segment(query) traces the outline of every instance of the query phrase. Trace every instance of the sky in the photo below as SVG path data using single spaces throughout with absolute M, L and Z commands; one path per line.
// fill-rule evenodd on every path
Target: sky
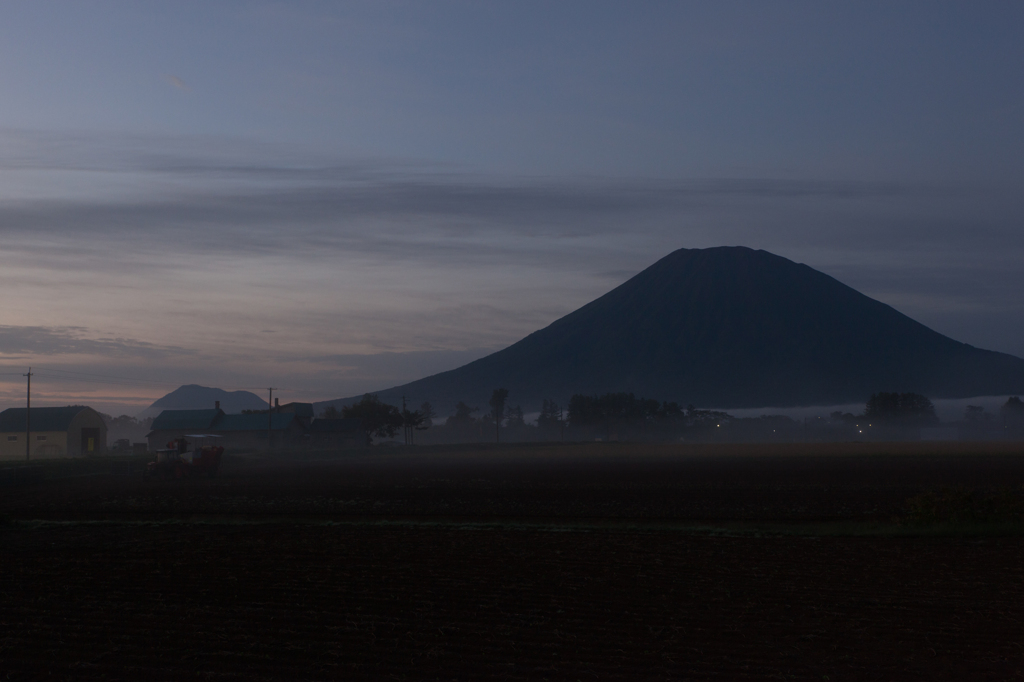
M 733 245 L 761 248 L 816 268 L 959 341 L 1024 357 L 1024 4 L 1017 2 L 485 2 L 34 2 L 4 3 L 0 40 L 0 407 L 23 405 L 30 365 L 34 405 L 88 404 L 111 414 L 135 413 L 180 384 L 192 383 L 314 401 L 382 389 L 462 364 L 508 345 L 601 295 L 675 249 Z

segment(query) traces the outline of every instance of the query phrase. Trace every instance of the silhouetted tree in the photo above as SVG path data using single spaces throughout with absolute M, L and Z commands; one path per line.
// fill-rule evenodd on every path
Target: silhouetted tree
M 520 405 L 513 407 L 508 407 L 506 411 L 506 428 L 513 429 L 520 429 L 526 426 L 523 412 Z
M 490 413 L 495 423 L 496 443 L 500 443 L 500 427 L 505 414 L 505 408 L 508 395 L 508 390 L 504 388 L 496 388 L 493 392 L 489 402 L 491 409 Z
M 985 411 L 984 407 L 980 406 L 968 405 L 965 410 L 964 422 L 977 425 L 989 421 L 990 417 Z
M 328 405 L 320 414 L 318 418 L 328 420 L 337 419 L 341 418 L 341 412 L 333 405 Z
M 358 402 L 352 405 L 343 407 L 341 412 L 344 418 L 360 418 L 364 430 L 368 435 L 383 438 L 393 438 L 404 423 L 401 411 L 397 407 L 381 402 L 377 396 L 372 394 L 365 394 Z
M 1011 435 L 1015 436 L 1024 435 L 1024 403 L 1019 396 L 1011 396 L 1001 408 L 1001 412 L 1004 428 L 1012 432 Z
M 112 416 L 104 413 L 99 413 L 101 418 L 110 430 L 120 428 L 131 427 L 135 427 L 139 426 L 139 422 L 133 417 L 123 414 L 117 417 Z
M 564 428 L 564 422 L 562 409 L 555 401 L 546 399 L 543 400 L 541 409 L 537 419 L 537 426 L 542 438 L 551 438 L 557 435 L 561 435 Z
M 424 414 L 420 411 L 411 411 L 407 409 L 405 398 L 403 396 L 401 413 L 404 439 L 405 445 L 414 445 L 414 434 L 415 430 L 425 430 L 423 424 L 425 420 Z
M 424 420 L 422 429 L 430 429 L 433 425 L 433 420 L 437 415 L 430 403 L 425 401 L 421 406 L 419 411 L 423 414 Z
M 922 426 L 937 423 L 938 419 L 933 405 L 927 397 L 914 393 L 883 393 L 872 394 L 866 405 L 864 417 L 874 422 L 890 425 L 913 426 Z
M 476 407 L 471 407 L 462 401 L 459 401 L 455 408 L 455 413 L 447 418 L 446 422 L 446 426 L 467 426 L 473 424 L 475 420 L 472 414 L 480 410 Z
M 671 414 L 682 417 L 682 411 L 676 403 L 660 403 L 656 400 L 650 399 L 638 398 L 631 393 L 610 393 L 600 396 L 573 395 L 569 400 L 568 421 L 573 427 L 595 427 L 606 430 L 610 434 L 618 435 L 617 429 L 638 432 L 641 437 L 648 436 L 650 427 L 663 421 Z
M 683 409 L 678 403 L 672 402 L 663 402 L 658 411 L 657 416 L 659 419 L 671 421 L 679 421 L 685 418 L 685 413 Z
M 558 405 L 552 400 L 544 399 L 542 402 L 542 406 L 537 419 L 537 427 L 543 431 L 549 431 L 559 427 L 561 419 L 561 411 Z
M 726 412 L 703 409 L 699 409 L 690 404 L 687 408 L 686 420 L 687 424 L 687 437 L 699 440 L 722 438 L 723 429 L 728 432 L 733 422 L 737 420 Z

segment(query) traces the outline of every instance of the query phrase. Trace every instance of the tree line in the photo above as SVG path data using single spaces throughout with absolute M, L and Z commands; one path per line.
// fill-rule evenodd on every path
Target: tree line
M 596 395 L 573 394 L 564 408 L 556 400 L 544 399 L 535 423 L 526 423 L 521 405 L 510 405 L 508 389 L 493 389 L 486 411 L 460 400 L 442 424 L 435 423 L 437 416 L 429 401 L 422 403 L 418 409 L 409 409 L 404 398 L 401 407 L 385 403 L 373 394 L 367 394 L 355 403 L 338 409 L 331 405 L 321 413 L 320 418 L 358 418 L 369 438 L 394 439 L 400 431 L 406 444 L 415 444 L 416 433 L 441 425 L 453 439 L 490 440 L 499 443 L 505 438 L 516 440 L 561 440 L 568 434 L 574 439 L 606 438 L 612 440 L 716 440 L 720 439 L 779 440 L 796 437 L 803 425 L 787 416 L 765 415 L 754 418 L 738 418 L 726 412 L 641 397 L 625 392 Z M 825 422 L 831 427 L 862 434 L 865 429 L 915 429 L 936 425 L 940 422 L 930 399 L 917 393 L 882 392 L 871 395 L 860 414 L 833 412 Z M 1024 406 L 1019 397 L 1011 397 L 1003 407 L 1003 422 L 1024 429 Z M 977 407 L 969 405 L 965 423 L 978 418 Z

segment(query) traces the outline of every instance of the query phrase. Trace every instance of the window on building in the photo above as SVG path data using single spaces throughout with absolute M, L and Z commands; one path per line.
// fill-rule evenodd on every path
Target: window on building
M 37 441 L 43 441 L 47 440 L 47 436 L 43 435 L 37 435 Z
M 6 437 L 9 442 L 12 441 L 16 441 L 18 440 L 18 436 L 14 435 L 10 435 Z

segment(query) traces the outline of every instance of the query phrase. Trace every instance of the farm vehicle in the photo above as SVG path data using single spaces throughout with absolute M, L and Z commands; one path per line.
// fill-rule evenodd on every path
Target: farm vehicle
M 146 477 L 171 478 L 181 479 L 204 475 L 212 477 L 216 474 L 219 468 L 224 448 L 209 441 L 219 436 L 205 435 L 190 435 L 169 441 L 166 448 L 157 450 L 155 461 L 148 463 L 145 473 Z M 192 439 L 192 443 L 187 439 Z

